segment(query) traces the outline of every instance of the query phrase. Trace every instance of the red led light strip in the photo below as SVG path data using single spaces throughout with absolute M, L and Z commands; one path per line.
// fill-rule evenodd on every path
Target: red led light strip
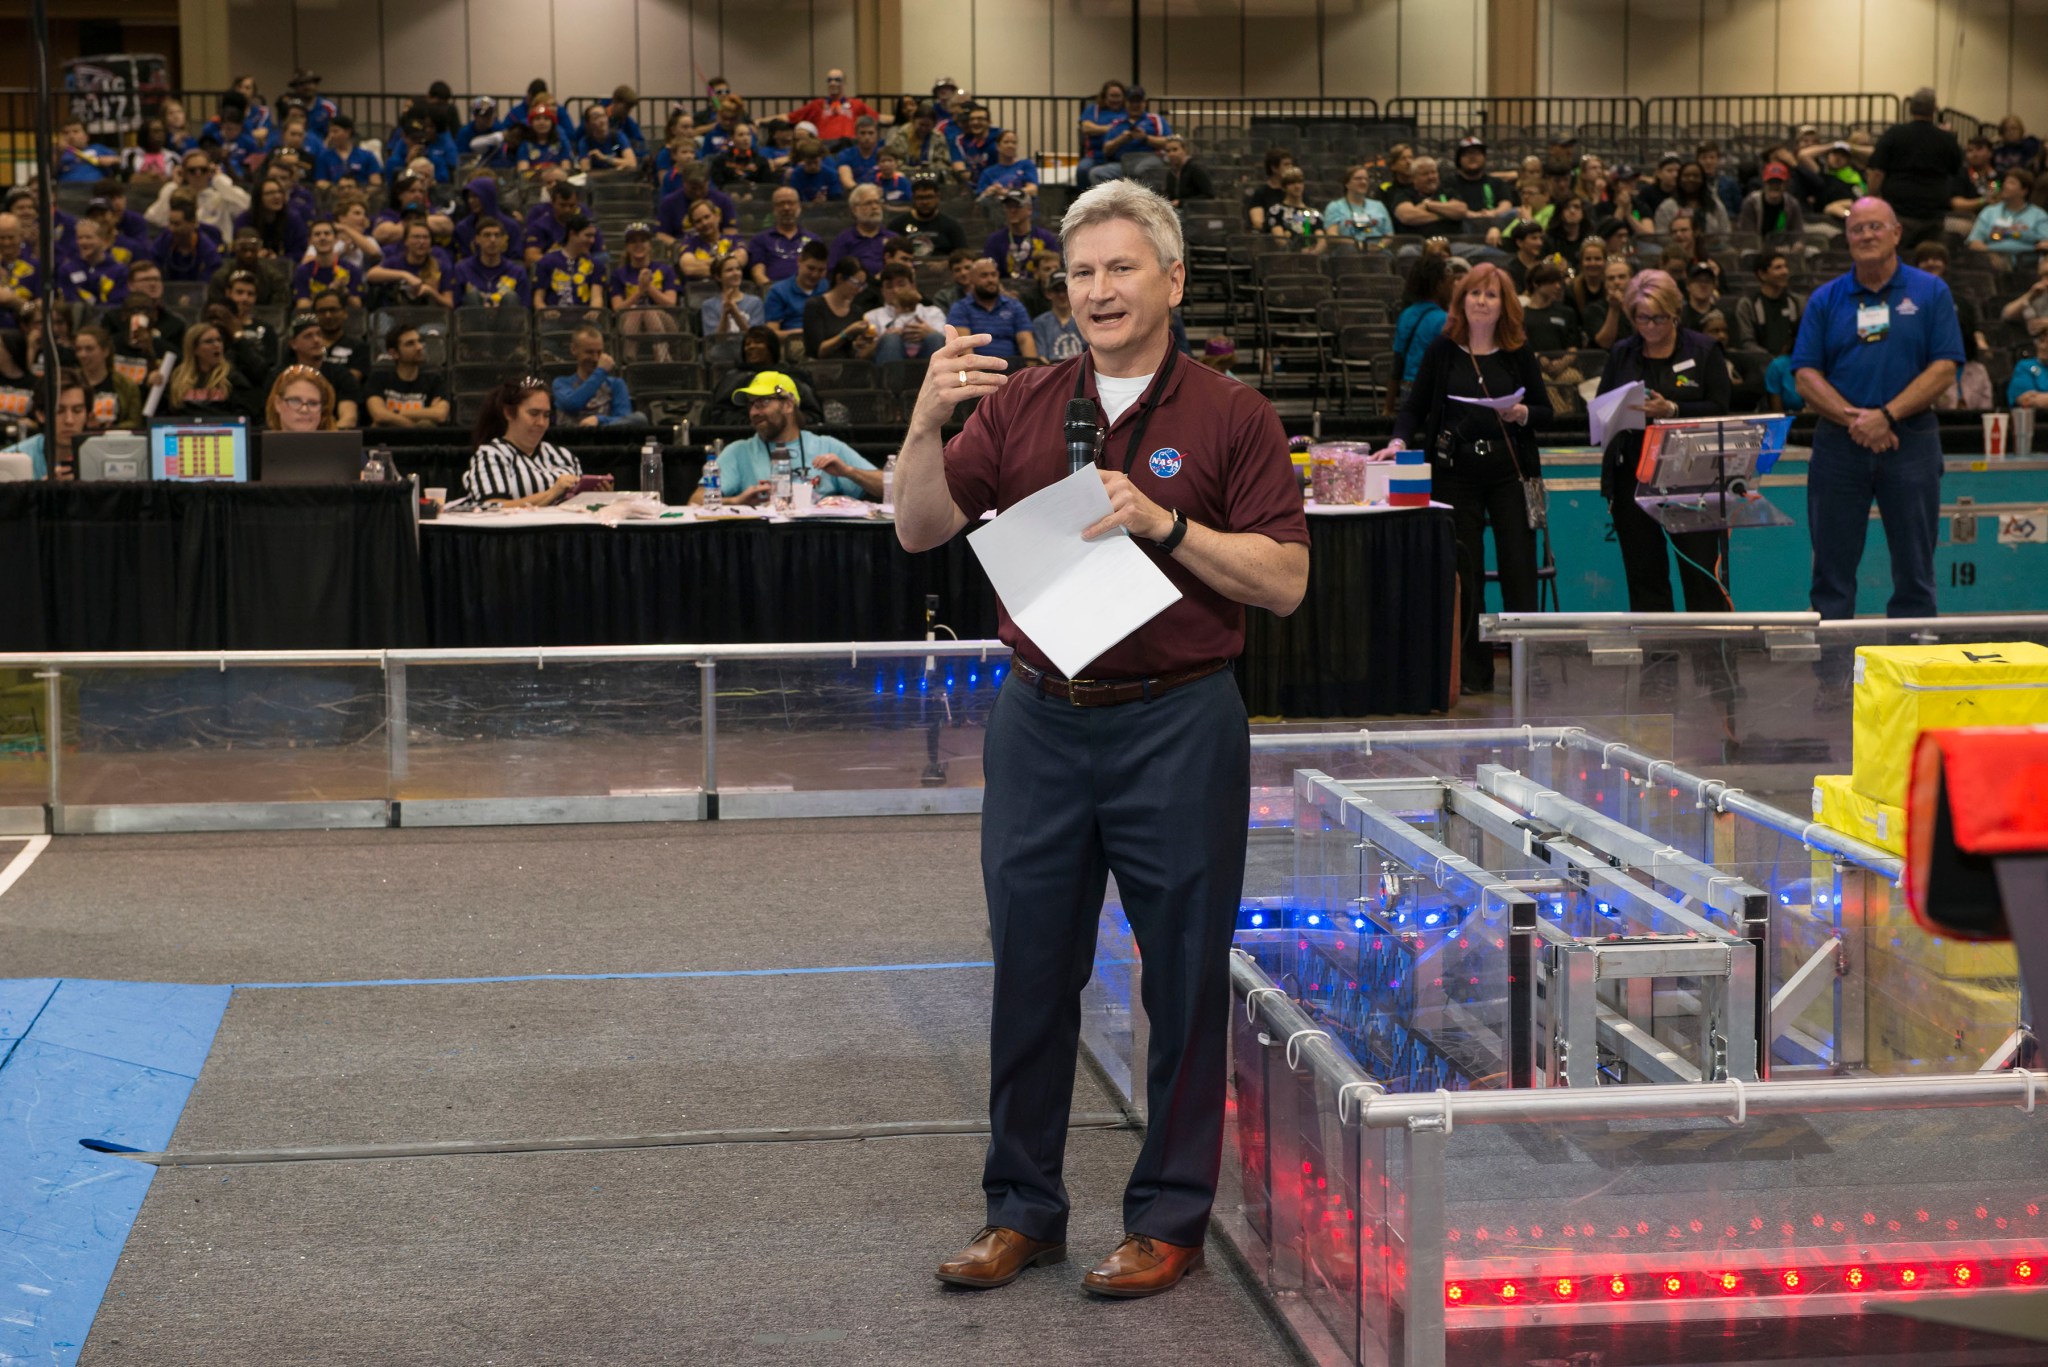
M 1926 1292 L 2048 1285 L 2048 1255 L 2016 1258 L 1938 1259 L 1890 1263 L 1866 1262 L 1738 1269 L 1460 1279 L 1445 1282 L 1445 1307 L 1455 1310 L 1536 1304 L 1633 1303 L 1886 1292 Z

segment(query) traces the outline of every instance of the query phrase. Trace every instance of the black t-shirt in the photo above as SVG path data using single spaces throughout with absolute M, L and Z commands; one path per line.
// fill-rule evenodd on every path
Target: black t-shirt
M 1248 193 L 1245 200 L 1246 218 L 1250 220 L 1250 210 L 1254 208 L 1262 210 L 1265 216 L 1265 226 L 1271 227 L 1271 214 L 1274 207 L 1284 201 L 1285 193 L 1283 189 L 1261 183 Z
M 1540 353 L 1569 350 L 1582 346 L 1584 337 L 1583 326 L 1577 312 L 1569 298 L 1561 297 L 1557 302 L 1547 307 L 1529 305 L 1524 308 L 1524 328 L 1530 349 Z
M 1166 177 L 1166 198 L 1177 204 L 1185 200 L 1215 198 L 1215 190 L 1213 181 L 1207 169 L 1191 159 L 1177 172 L 1169 170 Z
M 1880 194 L 1901 217 L 1933 218 L 1946 214 L 1954 178 L 1963 170 L 1963 157 L 1954 135 L 1925 120 L 1916 119 L 1892 126 L 1879 138 L 1870 161 L 1871 168 L 1885 172 Z
M 918 256 L 943 259 L 952 252 L 968 246 L 965 230 L 957 220 L 942 211 L 935 213 L 930 220 L 920 220 L 913 214 L 906 214 L 888 224 L 890 230 L 911 239 L 911 247 Z
M 1759 294 L 1756 300 L 1756 310 L 1758 321 L 1756 340 L 1760 348 L 1774 356 L 1790 354 L 1796 339 L 1797 323 L 1792 314 L 1792 301 L 1789 293 L 1776 299 Z
M 368 345 L 357 339 L 345 336 L 339 340 L 329 344 L 327 355 L 328 362 L 346 368 L 359 389 L 372 366 Z
M 804 312 L 804 338 L 807 355 L 813 360 L 852 360 L 857 358 L 850 345 L 826 356 L 821 350 L 825 342 L 861 321 L 862 313 L 852 305 L 843 316 L 832 309 L 824 293 L 807 302 Z
M 1980 351 L 1976 338 L 1980 325 L 1977 308 L 1973 301 L 1959 293 L 1954 295 L 1959 327 L 1962 333 L 1966 362 L 1978 360 Z
M 362 390 L 365 403 L 371 398 L 379 398 L 391 411 L 409 416 L 423 411 L 432 403 L 449 397 L 447 381 L 443 372 L 423 366 L 412 381 L 401 379 L 394 364 L 383 364 L 372 370 Z
M 1502 202 L 1501 189 L 1490 176 L 1482 175 L 1474 180 L 1455 173 L 1440 179 L 1439 198 L 1463 201 L 1474 213 L 1490 212 Z

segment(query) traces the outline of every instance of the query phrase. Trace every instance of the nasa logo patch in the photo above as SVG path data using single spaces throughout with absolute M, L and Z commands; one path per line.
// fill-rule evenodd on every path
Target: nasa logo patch
M 1155 450 L 1149 458 L 1149 467 L 1156 476 L 1162 478 L 1172 478 L 1180 472 L 1183 462 L 1183 457 L 1177 449 L 1168 447 Z

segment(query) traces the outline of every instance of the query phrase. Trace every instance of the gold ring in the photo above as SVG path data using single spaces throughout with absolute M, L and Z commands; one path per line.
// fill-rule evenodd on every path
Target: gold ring
M 960 387 L 967 387 L 967 383 L 966 372 L 964 370 L 956 372 L 956 384 Z

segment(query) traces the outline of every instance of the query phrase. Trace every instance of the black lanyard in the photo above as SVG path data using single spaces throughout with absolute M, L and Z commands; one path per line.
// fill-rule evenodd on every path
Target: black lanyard
M 1142 442 L 1153 412 L 1163 395 L 1178 359 L 1178 349 L 1169 342 L 1165 359 L 1143 403 L 1137 420 L 1129 434 L 1123 462 L 1123 473 L 1128 476 L 1142 447 Z M 1089 362 L 1084 353 L 1082 364 L 1078 367 L 1074 398 L 1084 398 Z M 1106 446 L 1106 428 L 1104 441 Z

